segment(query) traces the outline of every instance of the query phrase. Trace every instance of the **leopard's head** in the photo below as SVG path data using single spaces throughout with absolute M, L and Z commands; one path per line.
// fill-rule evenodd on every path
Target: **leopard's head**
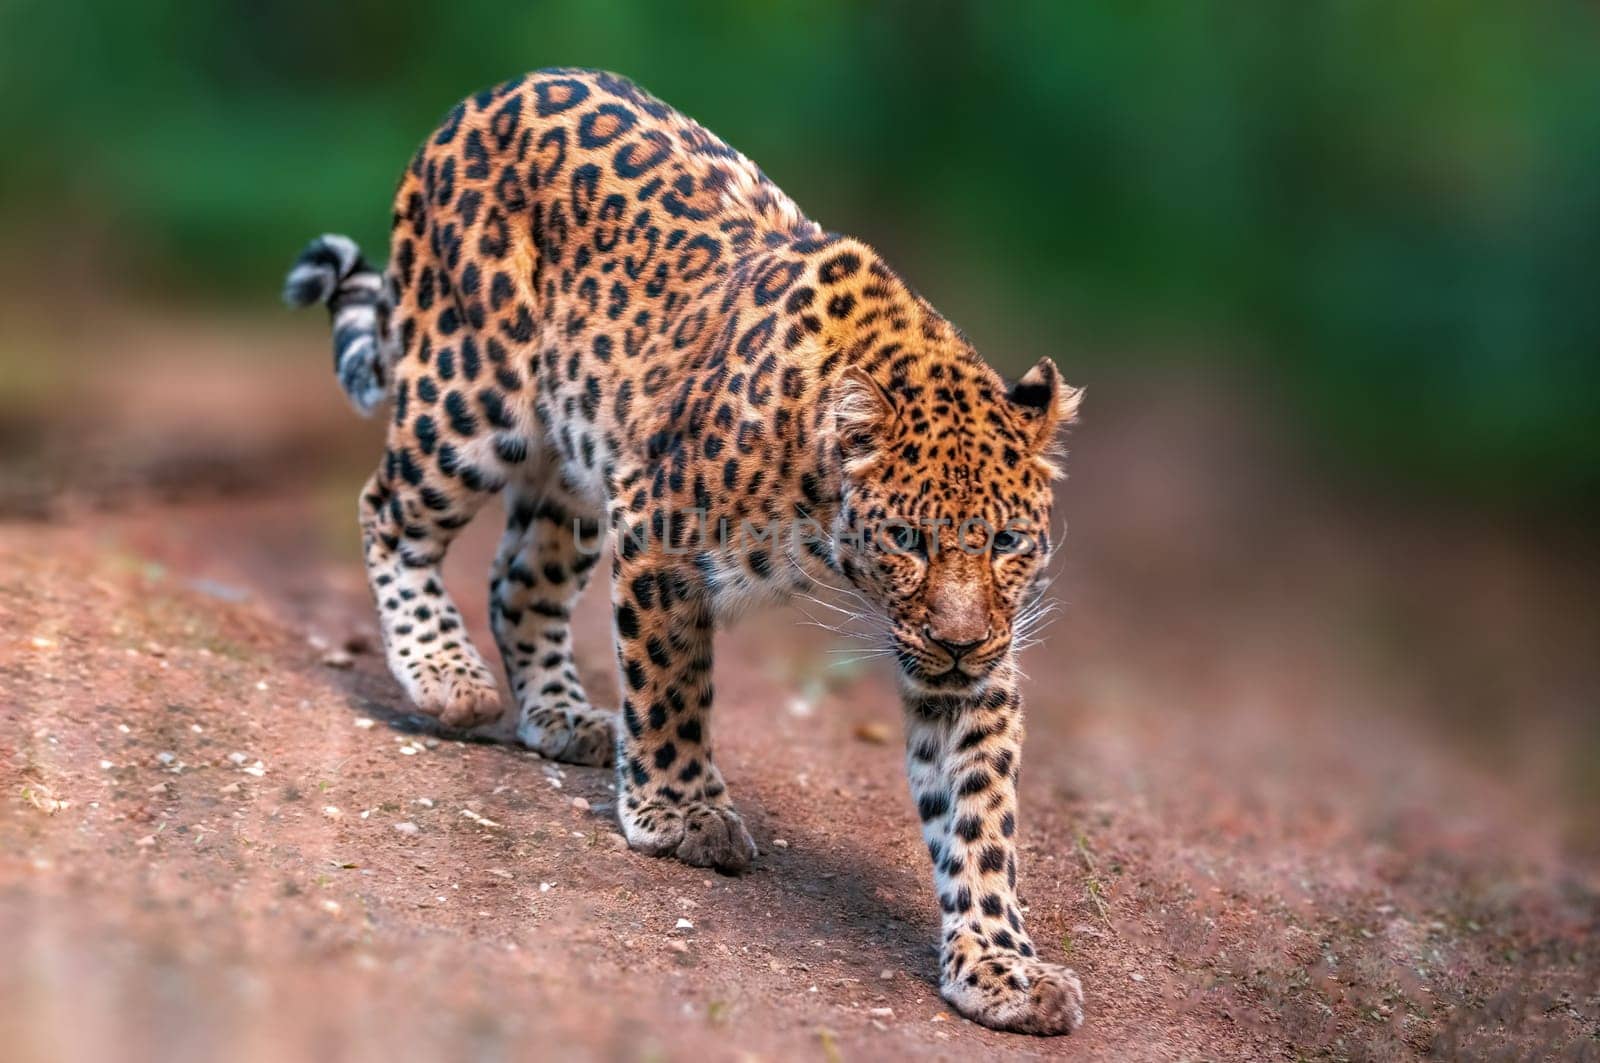
M 1054 447 L 1060 428 L 1074 419 L 1081 392 L 1064 384 L 1054 364 L 1046 358 L 1009 386 L 987 365 L 972 357 L 917 361 L 909 373 L 884 383 L 856 367 L 845 370 L 836 389 L 835 421 L 843 478 L 842 502 L 834 531 L 836 556 L 843 574 L 882 620 L 887 646 L 899 665 L 902 683 L 915 693 L 957 695 L 979 693 L 998 664 L 1007 659 L 1039 589 L 1051 549 L 1052 481 L 1059 475 Z

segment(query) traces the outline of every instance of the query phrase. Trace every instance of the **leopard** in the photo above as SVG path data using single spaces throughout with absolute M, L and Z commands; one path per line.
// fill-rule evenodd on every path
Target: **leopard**
M 547 759 L 614 770 L 618 826 L 632 850 L 738 875 L 760 855 L 713 756 L 713 633 L 748 606 L 832 589 L 891 662 L 903 710 L 906 770 L 938 897 L 940 994 L 959 1014 L 994 1029 L 1044 1035 L 1070 1033 L 1083 1022 L 1083 990 L 1075 972 L 1041 957 L 1025 928 L 1017 887 L 1017 785 L 1024 724 L 1017 642 L 1060 537 L 1050 531 L 1064 435 L 1082 400 L 1048 356 L 1009 381 L 864 241 L 820 228 L 744 154 L 623 77 L 602 71 L 555 67 L 513 78 L 458 102 L 411 158 L 394 193 L 387 264 L 374 267 L 348 236 L 314 238 L 289 270 L 283 296 L 293 306 L 325 305 L 331 315 L 335 376 L 360 414 L 386 412 L 386 446 L 358 501 L 362 549 L 388 667 L 413 706 L 449 729 L 489 725 L 514 703 L 516 740 Z M 502 497 L 507 520 L 489 575 L 490 626 L 507 675 L 508 702 L 445 586 L 440 567 L 454 538 L 492 496 Z M 598 706 L 587 696 L 571 638 L 574 603 L 607 555 L 619 706 Z

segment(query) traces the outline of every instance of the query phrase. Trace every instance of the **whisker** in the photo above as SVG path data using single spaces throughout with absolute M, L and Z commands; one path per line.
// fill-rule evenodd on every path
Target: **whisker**
M 828 624 L 811 617 L 808 615 L 808 620 L 802 622 L 809 626 L 813 626 L 844 637 L 866 640 L 875 637 L 876 632 L 866 631 L 856 631 L 844 627 Z
M 867 661 L 881 658 L 888 655 L 886 651 L 876 653 L 869 653 L 854 657 L 836 659 L 829 662 L 826 667 L 833 669 L 842 668 Z
M 859 617 L 859 613 L 833 604 L 811 595 L 800 592 L 795 596 L 840 614 L 852 617 Z

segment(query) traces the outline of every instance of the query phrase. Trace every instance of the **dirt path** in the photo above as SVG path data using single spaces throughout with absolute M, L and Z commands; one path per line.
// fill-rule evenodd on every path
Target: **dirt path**
M 1088 991 L 1089 1025 L 1069 1040 L 995 1035 L 944 1009 L 933 983 L 936 909 L 900 766 L 898 714 L 887 675 L 831 667 L 831 638 L 789 611 L 760 616 L 719 638 L 718 756 L 763 853 L 753 873 L 733 879 L 625 852 L 614 833 L 609 773 L 554 765 L 507 745 L 440 738 L 409 716 L 375 654 L 349 517 L 365 451 L 326 403 L 292 401 L 314 376 L 298 367 L 281 382 L 253 376 L 254 402 L 279 420 L 244 433 L 246 454 L 196 466 L 229 474 L 185 472 L 183 498 L 134 491 L 114 510 L 40 506 L 47 519 L 0 524 L 0 782 L 0 1040 L 12 1060 L 398 1058 L 843 1059 L 938 1058 L 1230 1059 L 1487 1057 L 1595 1059 L 1600 1047 L 1600 882 L 1592 806 L 1574 807 L 1572 761 L 1593 752 L 1591 621 L 1581 620 L 1592 573 L 1502 557 L 1497 539 L 1386 525 L 1381 550 L 1314 499 L 1229 490 L 1228 462 L 1248 445 L 1175 408 L 1101 413 L 1120 428 L 1080 440 L 1066 497 L 1073 524 L 1063 620 L 1028 658 L 1030 731 L 1023 777 L 1023 894 L 1043 954 L 1075 965 Z M 496 532 L 485 517 L 450 557 L 452 582 L 484 645 L 482 577 Z M 613 693 L 602 595 L 590 593 L 579 615 L 580 663 L 597 698 Z M 212 454 L 206 433 L 239 439 L 222 417 L 184 423 L 167 454 Z M 1484 715 L 1492 747 L 1443 738 L 1454 713 Z M 281 471 L 321 446 L 339 447 L 313 476 Z M 1439 601 L 1436 591 L 1488 570 L 1498 579 Z M 1576 703 L 1579 714 L 1515 712 Z M 242 386 L 220 376 L 210 402 Z

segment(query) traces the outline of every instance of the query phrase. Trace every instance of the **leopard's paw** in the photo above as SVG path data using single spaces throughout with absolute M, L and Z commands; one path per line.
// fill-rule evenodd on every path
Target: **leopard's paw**
M 756 846 L 737 813 L 730 808 L 699 801 L 675 805 L 659 801 L 646 801 L 633 810 L 625 810 L 622 817 L 625 834 L 631 847 L 648 855 L 672 856 L 694 866 L 711 867 L 723 872 L 738 873 L 747 869 L 757 854 Z
M 602 767 L 612 766 L 615 758 L 615 714 L 584 705 L 555 708 L 535 708 L 524 713 L 517 729 L 517 738 L 527 747 L 549 759 L 572 764 Z
M 431 669 L 409 679 L 405 684 L 412 701 L 420 712 L 436 718 L 446 727 L 465 729 L 493 722 L 502 715 L 502 705 L 497 687 L 487 672 L 468 669 L 459 674 L 454 671 L 440 672 Z
M 961 1015 L 996 1030 L 1042 1035 L 1068 1034 L 1083 1024 L 1083 992 L 1077 975 L 1070 969 L 1013 953 L 989 954 L 972 965 L 947 968 L 941 994 Z

